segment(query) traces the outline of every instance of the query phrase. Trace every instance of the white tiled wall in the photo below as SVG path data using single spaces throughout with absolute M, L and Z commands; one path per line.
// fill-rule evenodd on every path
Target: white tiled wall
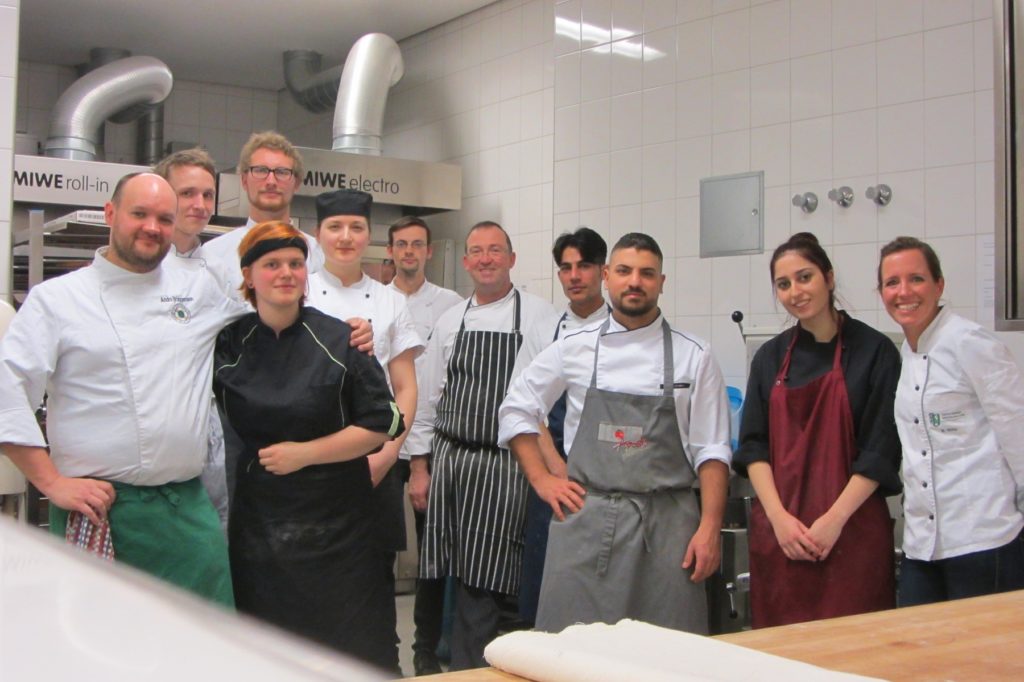
M 216 160 L 219 169 L 236 166 L 240 148 L 252 131 L 274 128 L 277 124 L 277 107 L 278 95 L 276 91 L 176 80 L 171 94 L 164 103 L 165 142 L 173 141 L 202 144 Z M 27 133 L 44 144 L 47 136 L 50 112 L 59 97 L 76 78 L 75 68 L 22 61 L 19 72 L 16 127 L 18 131 Z M 105 126 L 105 144 L 106 160 L 133 164 L 136 160 L 136 123 L 115 124 L 107 122 Z
M 18 78 L 18 35 L 20 0 L 0 0 L 0 178 L 11 178 L 13 173 L 13 159 L 15 120 L 15 106 Z M 0 300 L 11 302 L 11 228 L 12 220 L 11 187 L 9 181 L 0 182 Z
M 427 218 L 438 238 L 462 240 L 471 225 L 482 219 L 496 220 L 508 230 L 519 257 L 512 275 L 516 283 L 541 296 L 550 296 L 553 270 L 549 253 L 552 231 L 553 113 L 554 79 L 552 51 L 554 17 L 552 0 L 503 0 L 401 42 L 406 75 L 388 96 L 383 143 L 385 156 L 459 164 L 463 170 L 463 211 Z M 330 147 L 332 112 L 313 116 L 294 104 L 286 91 L 279 98 L 280 128 L 296 145 Z M 587 111 L 588 125 L 606 129 L 611 109 Z M 456 286 L 465 295 L 472 285 L 459 265 Z M 609 172 L 607 165 L 586 170 L 596 183 Z M 605 149 L 610 142 L 586 134 L 586 145 Z M 590 87 L 578 68 L 570 88 Z M 577 129 L 577 141 L 562 139 L 575 153 L 583 137 Z
M 898 234 L 913 234 L 931 240 L 944 260 L 948 304 L 969 317 L 976 317 L 976 240 L 992 231 L 992 3 L 981 0 L 777 0 L 766 2 L 743 0 L 555 0 L 554 231 L 595 220 L 609 239 L 636 229 L 656 235 L 668 258 L 663 310 L 678 323 L 710 338 L 730 383 L 743 386 L 746 370 L 740 335 L 728 314 L 742 309 L 749 325 L 780 327 L 786 317 L 771 295 L 767 255 L 703 259 L 698 258 L 699 179 L 709 175 L 765 170 L 765 247 L 768 252 L 794 232 L 806 230 L 817 234 L 834 260 L 842 298 L 854 315 L 885 329 L 895 329 L 873 291 L 878 247 Z M 864 197 L 866 187 L 881 182 L 893 187 L 893 203 L 881 209 Z M 789 204 L 792 194 L 814 191 L 820 199 L 817 212 L 807 216 Z M 843 210 L 827 200 L 828 189 L 846 184 L 857 193 L 852 207 Z

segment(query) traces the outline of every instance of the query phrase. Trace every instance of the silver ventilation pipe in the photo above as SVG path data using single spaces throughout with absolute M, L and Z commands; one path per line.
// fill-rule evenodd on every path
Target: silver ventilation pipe
M 321 72 L 322 54 L 311 50 L 289 50 L 283 54 L 284 77 L 287 88 L 297 103 L 312 113 L 321 113 L 332 109 L 337 99 L 338 89 L 343 67 L 339 65 Z
M 368 155 L 380 156 L 382 149 L 381 139 L 386 101 L 389 89 L 400 81 L 404 74 L 404 62 L 398 44 L 389 36 L 379 33 L 371 33 L 362 37 L 353 45 L 346 60 L 339 87 L 333 123 L 333 150 Z
M 145 113 L 138 121 L 138 128 L 136 138 L 136 163 L 143 165 L 154 166 L 164 157 L 164 104 L 158 104 Z
M 135 161 L 140 164 L 153 166 L 162 158 L 164 143 L 164 103 L 153 104 L 143 103 L 128 107 L 114 114 L 107 120 L 112 123 L 123 124 L 138 120 L 136 139 L 136 152 Z M 131 56 L 131 52 L 121 48 L 92 48 L 89 53 L 89 62 L 79 67 L 79 77 L 95 69 L 118 60 Z M 98 130 L 96 144 L 98 148 L 102 148 L 105 157 L 105 127 L 101 125 Z
M 163 101 L 170 93 L 173 83 L 173 77 L 168 67 L 158 59 L 144 56 L 134 56 L 115 61 L 93 70 L 72 84 L 60 97 L 51 115 L 49 138 L 45 145 L 45 156 L 70 159 L 91 160 L 96 159 L 98 142 L 103 123 L 109 118 L 127 108 L 142 104 L 155 104 Z

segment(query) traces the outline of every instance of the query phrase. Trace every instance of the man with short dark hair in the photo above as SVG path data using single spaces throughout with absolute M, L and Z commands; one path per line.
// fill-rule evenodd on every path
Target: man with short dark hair
M 607 244 L 597 232 L 583 225 L 573 232 L 564 233 L 555 240 L 552 250 L 552 255 L 557 268 L 557 276 L 568 302 L 552 335 L 554 342 L 581 328 L 603 321 L 611 310 L 604 299 L 602 287 L 603 271 L 607 254 Z M 519 595 L 519 615 L 527 622 L 535 622 L 544 564 L 549 527 L 552 513 L 549 505 L 539 498 L 531 488 L 528 493 L 524 539 L 523 570 Z M 566 404 L 566 398 L 564 393 L 554 404 L 547 418 L 547 432 L 541 431 L 540 445 L 545 464 L 552 474 L 565 478 L 566 474 L 563 428 Z
M 616 622 L 622 618 L 634 618 L 662 626 L 701 633 L 707 632 L 707 606 L 702 581 L 717 569 L 720 557 L 719 539 L 728 481 L 730 414 L 722 375 L 705 340 L 671 329 L 657 305 L 664 282 L 661 249 L 649 235 L 631 232 L 616 243 L 604 276 L 613 312 L 602 324 L 585 328 L 552 344 L 514 381 L 500 410 L 500 444 L 510 444 L 534 490 L 551 508 L 559 523 L 552 522 L 536 623 L 538 629 L 556 632 L 576 622 Z M 541 423 L 562 392 L 568 392 L 564 432 L 568 461 L 568 479 L 552 475 L 544 464 L 538 443 Z M 700 510 L 692 490 L 699 478 L 701 493 Z
M 243 307 L 225 297 L 213 277 L 160 267 L 171 245 L 177 207 L 174 190 L 163 178 L 150 172 L 123 177 L 103 212 L 111 231 L 109 246 L 98 250 L 91 265 L 33 287 L 0 344 L 0 447 L 50 501 L 51 531 L 63 536 L 72 512 L 102 527 L 108 517 L 115 558 L 224 605 L 233 604 L 226 543 L 215 512 L 198 478 L 206 459 L 213 343 L 224 325 L 245 312 Z M 47 395 L 47 443 L 35 420 L 35 410 Z
M 456 579 L 456 599 L 451 645 L 453 671 L 484 666 L 483 649 L 500 631 L 504 611 L 515 613 L 514 596 L 518 593 L 522 554 L 522 535 L 527 485 L 516 461 L 508 451 L 497 446 L 497 412 L 510 381 L 548 343 L 557 315 L 548 301 L 514 288 L 510 273 L 517 260 L 508 235 L 497 222 L 484 221 L 470 228 L 462 264 L 474 282 L 474 292 L 466 304 L 449 309 L 438 321 L 428 342 L 422 391 L 428 398 L 417 414 L 413 431 L 421 430 L 419 438 L 432 437 L 432 469 L 420 569 L 421 578 L 440 578 L 450 575 Z

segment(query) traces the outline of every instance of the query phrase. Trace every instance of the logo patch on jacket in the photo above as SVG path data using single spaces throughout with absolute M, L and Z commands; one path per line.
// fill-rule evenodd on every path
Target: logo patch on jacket
M 171 309 L 171 316 L 178 322 L 185 324 L 190 322 L 192 314 L 188 307 L 180 302 L 174 304 Z

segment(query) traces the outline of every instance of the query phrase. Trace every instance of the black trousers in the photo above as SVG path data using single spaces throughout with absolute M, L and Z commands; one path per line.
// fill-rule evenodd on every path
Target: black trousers
M 441 640 L 446 581 L 443 577 L 438 579 L 417 579 L 415 591 L 414 610 L 413 614 L 415 629 L 413 648 L 414 653 L 423 652 L 435 653 Z M 414 511 L 417 548 L 422 547 L 423 530 L 426 512 Z M 408 483 L 410 475 L 410 465 L 408 460 L 399 460 L 395 466 L 400 470 L 402 483 Z
M 516 596 L 468 586 L 458 579 L 456 585 L 455 610 L 451 642 L 451 654 L 450 671 L 456 671 L 484 667 L 488 665 L 483 655 L 484 647 L 499 635 L 517 629 L 521 629 L 524 625 L 518 617 L 518 606 Z

